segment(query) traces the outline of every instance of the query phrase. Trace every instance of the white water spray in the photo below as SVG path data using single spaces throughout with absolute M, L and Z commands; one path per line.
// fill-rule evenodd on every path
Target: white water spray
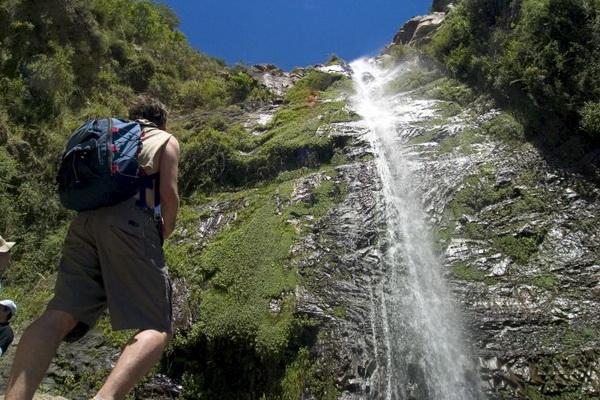
M 405 64 L 391 70 L 382 69 L 371 59 L 360 59 L 351 64 L 356 92 L 352 100 L 354 109 L 364 118 L 364 122 L 369 129 L 368 138 L 376 155 L 377 168 L 383 184 L 383 197 L 386 208 L 389 246 L 386 250 L 385 261 L 389 266 L 388 280 L 382 288 L 383 305 L 380 311 L 385 339 L 386 353 L 380 367 L 385 370 L 383 388 L 386 400 L 414 399 L 457 400 L 473 400 L 483 398 L 471 360 L 465 354 L 459 316 L 452 302 L 452 297 L 442 274 L 440 261 L 433 250 L 433 243 L 422 204 L 418 182 L 414 173 L 420 162 L 417 156 L 411 154 L 405 144 L 414 132 L 414 123 L 434 117 L 433 101 L 415 100 L 406 94 L 391 95 L 385 92 L 389 83 L 405 74 L 411 65 Z

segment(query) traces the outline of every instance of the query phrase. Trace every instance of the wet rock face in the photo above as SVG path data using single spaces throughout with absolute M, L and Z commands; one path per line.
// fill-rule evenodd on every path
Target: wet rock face
M 371 317 L 374 300 L 371 296 L 371 287 L 382 279 L 381 256 L 377 243 L 383 220 L 375 195 L 378 189 L 378 180 L 373 163 L 354 163 L 337 168 L 337 179 L 348 184 L 349 195 L 328 217 L 324 218 L 298 246 L 296 252 L 303 254 L 298 263 L 299 273 L 304 283 L 297 291 L 297 311 L 322 322 L 320 339 L 316 347 L 319 357 L 326 363 L 332 364 L 337 385 L 344 391 L 343 398 L 363 398 L 368 395 L 375 395 L 377 388 L 371 386 L 378 360 L 376 348 L 380 345 L 374 337 Z
M 413 164 L 422 198 L 450 286 L 462 312 L 468 346 L 479 361 L 480 374 L 488 399 L 522 399 L 546 396 L 587 399 L 598 398 L 600 392 L 600 189 L 587 178 L 550 163 L 530 144 L 503 141 L 484 132 L 483 126 L 497 120 L 501 112 L 485 104 L 476 104 L 445 120 L 431 116 L 431 122 L 402 128 L 408 141 L 405 151 L 420 162 Z M 340 399 L 379 399 L 384 391 L 380 379 L 385 374 L 385 364 L 380 355 L 385 353 L 380 324 L 372 314 L 381 307 L 381 299 L 374 289 L 386 278 L 382 258 L 386 248 L 385 221 L 378 195 L 381 185 L 374 166 L 367 156 L 371 150 L 361 139 L 365 131 L 359 123 L 333 124 L 324 130 L 329 134 L 352 138 L 344 151 L 353 162 L 338 168 L 338 178 L 348 181 L 348 195 L 302 242 L 298 251 L 302 255 L 298 267 L 304 283 L 297 291 L 298 311 L 321 321 L 319 339 L 313 351 L 319 361 L 330 368 L 341 391 Z M 415 398 L 427 398 L 415 392 Z
M 373 290 L 384 277 L 381 260 L 382 254 L 379 247 L 384 225 L 383 210 L 378 205 L 377 193 L 380 189 L 380 182 L 373 161 L 362 161 L 368 153 L 367 145 L 362 138 L 365 128 L 354 122 L 329 125 L 328 133 L 334 136 L 347 137 L 348 143 L 344 151 L 351 162 L 336 168 L 335 180 L 347 185 L 348 196 L 327 215 L 313 226 L 310 233 L 294 248 L 296 263 L 302 283 L 296 291 L 297 312 L 320 322 L 318 341 L 313 349 L 316 361 L 325 370 L 332 374 L 343 399 L 379 398 L 381 390 L 377 387 L 378 375 L 377 366 L 381 364 L 378 351 L 383 345 L 379 341 L 378 333 L 381 329 L 373 319 L 373 310 L 380 300 Z M 308 392 L 304 398 L 311 399 L 316 398 Z
M 600 353 L 600 318 L 597 288 L 600 277 L 599 255 L 600 235 L 597 220 L 600 210 L 600 194 L 597 188 L 584 184 L 585 178 L 550 167 L 534 149 L 525 146 L 517 152 L 509 151 L 498 154 L 489 176 L 479 178 L 495 192 L 505 191 L 508 195 L 496 199 L 465 218 L 459 219 L 445 253 L 446 266 L 454 272 L 454 289 L 462 304 L 473 333 L 474 347 L 478 348 L 484 377 L 488 382 L 491 392 L 505 391 L 521 396 L 534 389 L 543 393 L 578 393 L 582 396 L 594 396 L 600 393 L 598 357 Z M 574 186 L 578 186 L 588 194 L 578 193 Z

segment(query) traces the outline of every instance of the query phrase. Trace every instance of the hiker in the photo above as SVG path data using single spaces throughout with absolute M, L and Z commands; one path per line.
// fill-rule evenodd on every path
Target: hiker
M 179 202 L 177 179 L 180 146 L 174 136 L 166 132 L 167 122 L 167 109 L 159 101 L 147 96 L 140 96 L 129 108 L 129 118 L 140 122 L 143 127 L 142 147 L 136 159 L 148 177 L 156 173 L 160 180 L 154 182 L 155 190 L 140 190 L 138 195 L 115 205 L 80 212 L 71 223 L 63 248 L 54 295 L 43 314 L 26 329 L 18 345 L 6 393 L 5 400 L 20 400 L 32 398 L 62 340 L 73 341 L 82 338 L 108 306 L 112 327 L 116 330 L 133 329 L 137 331 L 123 349 L 119 359 L 95 398 L 104 400 L 123 399 L 127 394 L 159 360 L 171 334 L 171 290 L 162 248 L 162 240 L 170 235 L 174 229 Z M 157 220 L 154 208 L 159 198 L 162 218 Z
M 10 250 L 15 244 L 15 242 L 7 242 L 1 235 L 0 237 L 0 270 L 6 267 L 7 267 L 10 262 Z
M 16 305 L 12 300 L 8 299 L 0 300 L 0 356 L 3 356 L 14 339 L 14 335 L 12 329 L 9 325 L 10 320 L 15 314 L 17 309 Z

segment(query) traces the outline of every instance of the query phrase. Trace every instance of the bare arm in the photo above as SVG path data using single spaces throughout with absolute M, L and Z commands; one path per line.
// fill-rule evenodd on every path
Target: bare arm
M 180 155 L 180 151 L 179 144 L 175 137 L 171 137 L 163 150 L 160 159 L 160 193 L 161 211 L 163 219 L 163 235 L 165 239 L 171 235 L 175 227 L 176 218 L 179 205 L 179 196 L 177 186 L 178 166 Z

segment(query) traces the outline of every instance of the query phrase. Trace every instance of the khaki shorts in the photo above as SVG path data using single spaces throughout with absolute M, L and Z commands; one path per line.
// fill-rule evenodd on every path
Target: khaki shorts
M 55 295 L 48 305 L 48 310 L 60 310 L 71 314 L 80 322 L 66 340 L 75 340 L 84 335 L 108 306 L 112 326 L 114 330 L 133 329 L 140 330 L 151 329 L 171 333 L 172 329 L 171 288 L 164 257 L 158 228 L 151 213 L 134 205 L 136 200 L 132 199 L 116 205 L 79 213 L 70 226 L 64 245 L 55 290 Z

